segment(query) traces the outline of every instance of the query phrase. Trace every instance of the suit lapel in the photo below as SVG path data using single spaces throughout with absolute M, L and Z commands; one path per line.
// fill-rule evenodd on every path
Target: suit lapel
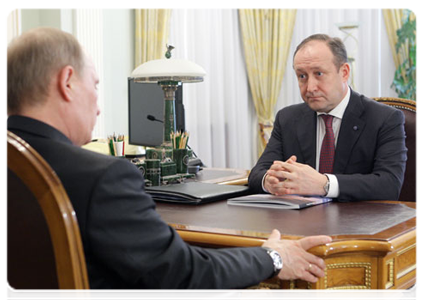
M 305 104 L 303 114 L 296 121 L 297 136 L 305 164 L 307 164 L 315 168 L 316 162 L 316 113 L 312 110 Z
M 367 123 L 362 119 L 362 115 L 364 111 L 364 108 L 361 100 L 358 94 L 351 90 L 351 97 L 348 105 L 345 111 L 342 121 L 337 143 L 335 155 L 334 166 L 334 173 L 343 173 L 348 163 L 351 151 L 352 151 L 359 137 L 363 131 Z

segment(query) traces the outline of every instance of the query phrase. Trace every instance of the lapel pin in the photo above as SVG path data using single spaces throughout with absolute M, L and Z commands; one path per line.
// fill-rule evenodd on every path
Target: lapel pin
M 356 131 L 358 130 L 358 126 L 353 126 L 353 130 Z

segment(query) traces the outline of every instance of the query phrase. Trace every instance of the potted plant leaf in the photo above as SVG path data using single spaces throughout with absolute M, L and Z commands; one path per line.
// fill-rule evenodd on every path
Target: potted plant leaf
M 400 50 L 404 55 L 404 61 L 400 64 L 396 70 L 393 82 L 391 87 L 394 88 L 400 98 L 416 100 L 416 19 L 414 14 L 409 10 L 404 10 L 404 21 L 401 28 L 396 31 L 398 39 L 396 46 L 396 52 L 400 54 Z M 407 54 L 407 49 L 408 51 L 408 57 Z

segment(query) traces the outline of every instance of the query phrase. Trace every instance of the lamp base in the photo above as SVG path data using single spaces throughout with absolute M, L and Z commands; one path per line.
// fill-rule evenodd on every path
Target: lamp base
M 159 82 L 164 92 L 164 137 L 162 147 L 172 147 L 171 139 L 170 137 L 171 133 L 175 131 L 176 126 L 175 109 L 175 95 L 176 91 L 180 84 L 180 82 L 170 81 L 166 81 L 164 82 Z

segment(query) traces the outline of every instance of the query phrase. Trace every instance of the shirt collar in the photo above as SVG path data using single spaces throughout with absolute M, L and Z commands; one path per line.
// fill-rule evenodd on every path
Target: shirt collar
M 350 93 L 351 95 L 350 87 L 348 87 L 347 92 L 345 96 L 339 104 L 333 109 L 329 112 L 327 114 L 331 115 L 337 118 L 342 119 L 343 116 L 350 99 Z M 318 116 L 326 113 L 318 112 L 317 113 Z

